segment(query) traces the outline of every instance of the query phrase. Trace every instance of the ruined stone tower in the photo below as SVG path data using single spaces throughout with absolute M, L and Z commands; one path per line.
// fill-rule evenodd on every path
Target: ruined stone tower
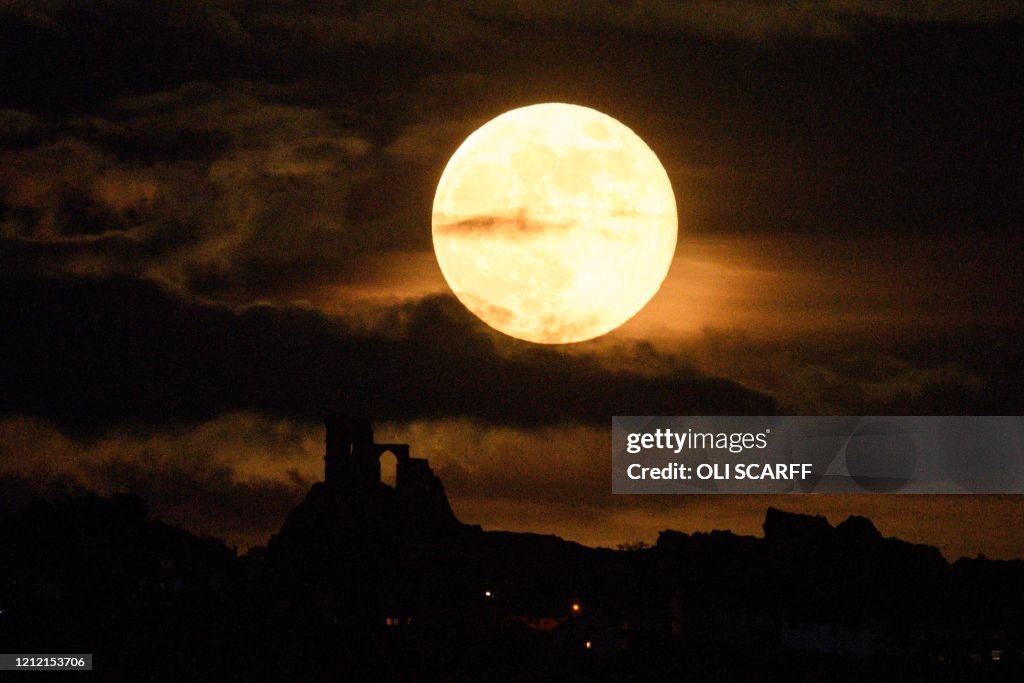
M 373 434 L 369 421 L 342 415 L 337 415 L 326 418 L 325 457 L 325 481 L 329 486 L 353 490 L 372 490 L 380 480 L 380 469 L 379 458 L 383 451 L 378 451 L 378 445 L 374 443 Z
M 443 521 L 454 521 L 442 483 L 433 472 L 425 458 L 411 458 L 409 444 L 376 443 L 369 420 L 339 414 L 326 418 L 325 455 L 325 486 L 334 491 L 361 494 L 391 489 L 381 482 L 380 456 L 390 451 L 396 458 L 395 502 L 407 511 L 426 515 Z

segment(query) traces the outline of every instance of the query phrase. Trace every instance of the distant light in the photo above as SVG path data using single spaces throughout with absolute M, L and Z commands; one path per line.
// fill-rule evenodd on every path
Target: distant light
M 1003 654 L 1003 650 L 992 650 L 991 655 L 991 659 L 994 661 L 1000 661 Z
M 484 593 L 485 597 L 490 598 L 492 597 L 492 593 L 490 590 L 486 590 Z
M 581 609 L 581 607 L 579 603 L 574 602 L 571 606 L 571 610 L 575 613 L 579 613 Z
M 588 641 L 585 642 L 585 648 L 588 650 L 592 649 L 592 642 L 588 640 Z

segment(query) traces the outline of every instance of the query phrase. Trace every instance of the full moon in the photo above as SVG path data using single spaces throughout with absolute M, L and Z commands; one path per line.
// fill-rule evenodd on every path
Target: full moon
M 611 117 L 590 108 L 562 103 L 545 103 L 514 109 L 498 116 L 471 134 L 453 154 L 440 179 L 433 204 L 432 231 L 435 252 L 444 277 L 458 299 L 488 325 L 510 336 L 537 343 L 556 344 L 584 341 L 608 333 L 636 315 L 659 289 L 671 265 L 677 238 L 677 216 L 674 196 L 668 175 L 652 150 L 631 129 Z

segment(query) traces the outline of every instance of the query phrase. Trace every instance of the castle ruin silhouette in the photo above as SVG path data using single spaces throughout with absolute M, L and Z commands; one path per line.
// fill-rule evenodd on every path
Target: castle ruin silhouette
M 434 474 L 427 459 L 410 457 L 410 445 L 397 443 L 375 443 L 372 426 L 368 420 L 339 414 L 325 418 L 325 484 L 331 488 L 357 493 L 373 491 L 382 485 L 380 461 L 381 456 L 389 452 L 395 456 L 397 464 L 396 470 L 395 493 L 402 498 L 433 497 L 440 486 L 440 481 Z
M 269 546 L 272 554 L 278 551 L 297 552 L 311 558 L 334 554 L 342 547 L 364 544 L 377 549 L 403 543 L 408 538 L 451 532 L 462 526 L 455 517 L 441 481 L 432 470 L 427 459 L 411 457 L 409 444 L 375 442 L 370 420 L 335 413 L 325 419 L 324 481 L 314 483 L 303 502 L 289 514 L 280 532 L 272 537 Z M 380 460 L 388 452 L 396 458 L 396 473 L 394 487 L 382 481 Z

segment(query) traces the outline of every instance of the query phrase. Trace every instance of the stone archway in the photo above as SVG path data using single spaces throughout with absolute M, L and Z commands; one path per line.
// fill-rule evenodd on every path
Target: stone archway
M 375 450 L 378 463 L 379 481 L 397 490 L 402 477 L 402 473 L 409 460 L 409 446 L 405 444 L 375 444 Z
M 398 475 L 397 475 L 399 463 L 398 458 L 392 451 L 388 450 L 382 452 L 379 457 L 380 479 L 380 483 L 384 484 L 393 488 L 397 488 Z

